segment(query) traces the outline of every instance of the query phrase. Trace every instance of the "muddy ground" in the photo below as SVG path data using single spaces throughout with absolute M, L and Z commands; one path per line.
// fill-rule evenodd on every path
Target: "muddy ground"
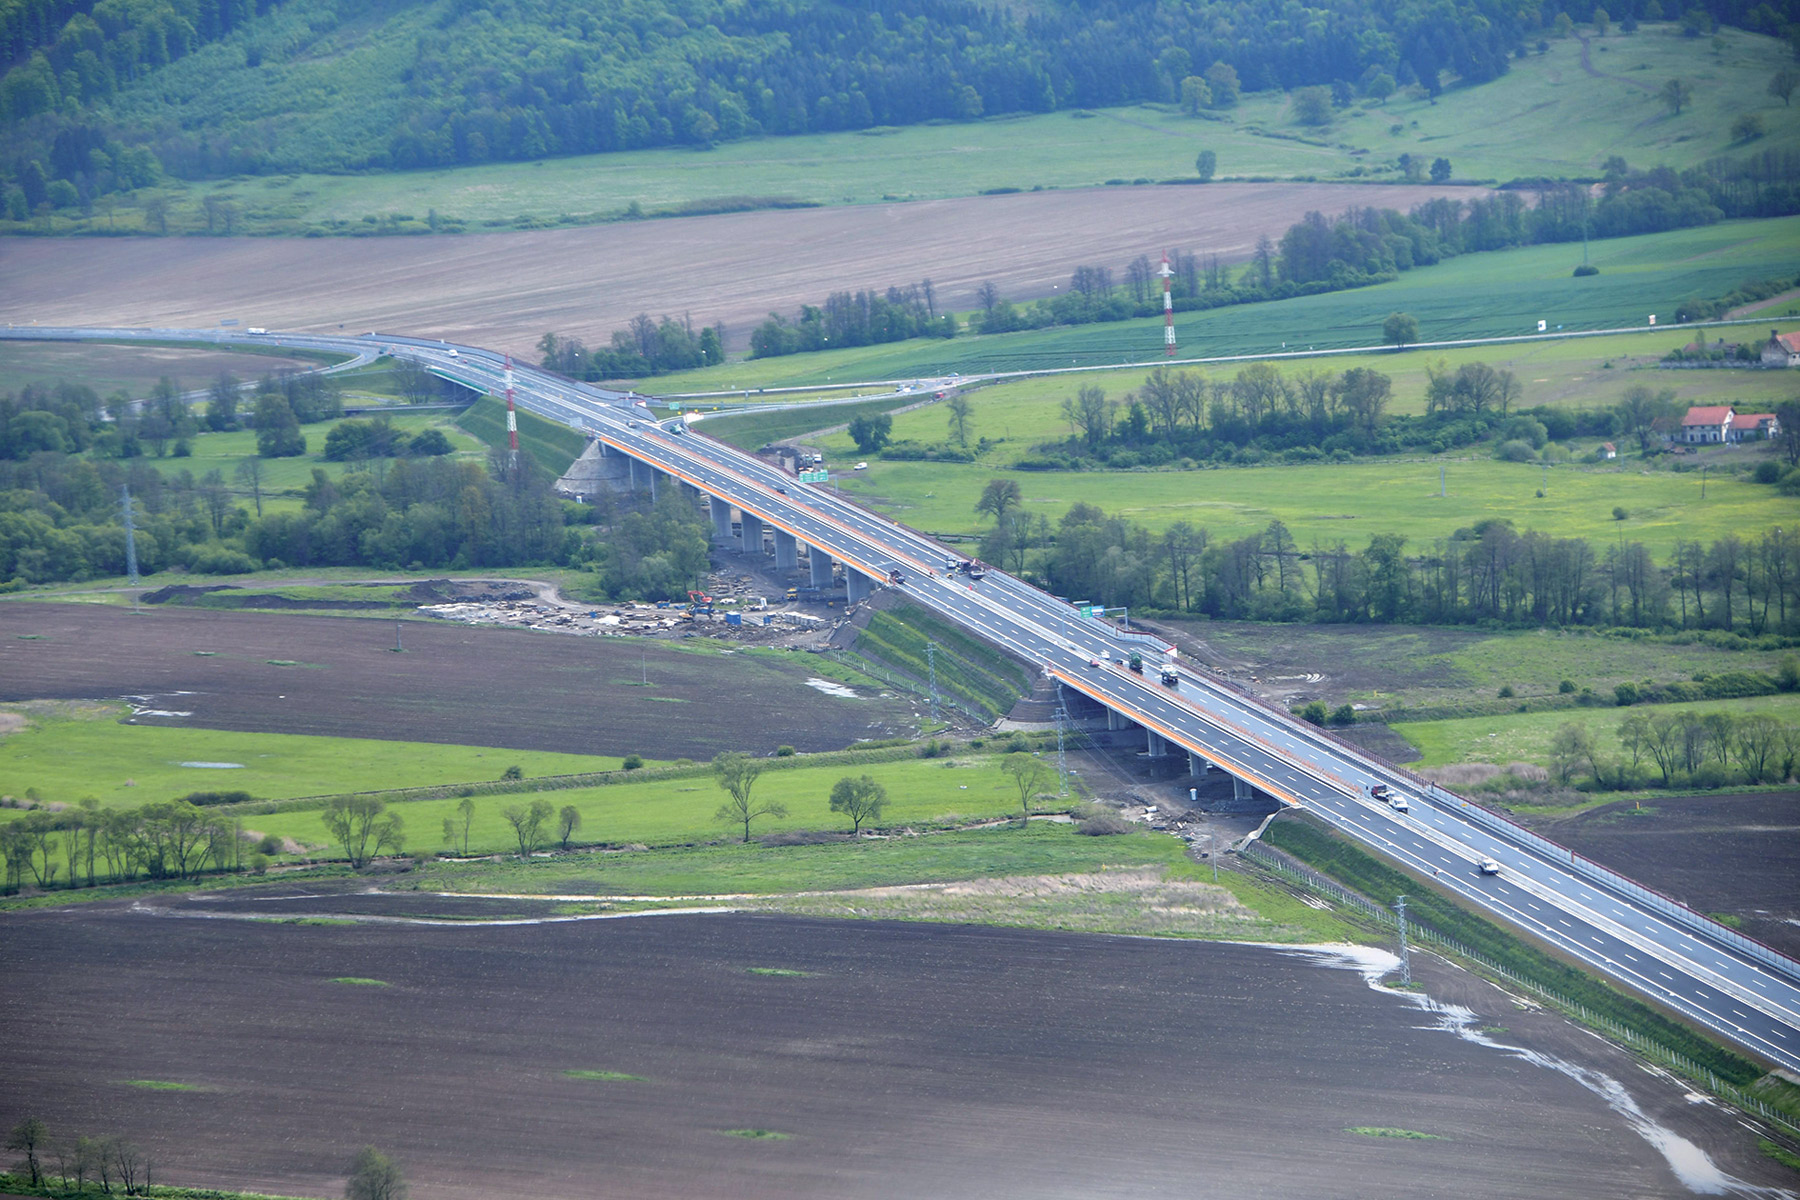
M 214 326 L 224 316 L 267 328 L 329 333 L 371 330 L 450 338 L 530 356 L 545 330 L 602 343 L 638 313 L 690 315 L 697 324 L 725 323 L 729 347 L 743 349 L 754 326 L 774 310 L 790 313 L 841 288 L 904 286 L 931 277 L 942 307 L 969 310 L 984 279 L 1015 301 L 1046 297 L 1082 263 L 1105 263 L 1119 274 L 1131 259 L 1172 247 L 1243 262 L 1263 233 L 1275 238 L 1312 209 L 1332 213 L 1354 206 L 1410 208 L 1436 195 L 1467 193 L 1465 188 L 1418 185 L 1215 184 L 1204 187 L 1111 187 L 810 210 L 773 211 L 623 223 L 552 231 L 395 238 L 208 238 L 0 239 L 0 322 L 175 327 Z
M 85 383 L 104 396 L 122 388 L 135 396 L 147 395 L 160 377 L 168 376 L 186 390 L 209 387 L 221 372 L 229 372 L 241 379 L 253 379 L 272 372 L 314 369 L 320 365 L 317 360 L 218 351 L 150 346 L 112 346 L 71 343 L 37 343 L 0 341 L 0 392 L 16 392 L 28 383 L 51 384 L 61 381 Z
M 35 1109 L 56 1133 L 120 1132 L 153 1148 L 160 1180 L 320 1196 L 338 1195 L 355 1148 L 372 1141 L 404 1163 L 418 1200 L 470 1197 L 1136 1197 L 1660 1197 L 1692 1194 L 1629 1122 L 1567 1075 L 1441 1031 L 1435 1017 L 1297 953 L 1247 946 L 934 925 L 737 916 L 672 916 L 511 927 L 247 923 L 100 905 L 0 919 L 0 953 L 16 980 L 0 1051 L 0 1115 Z M 1430 986 L 1480 1008 L 1496 1039 L 1571 1058 L 1620 1080 L 1645 1112 L 1742 1179 L 1783 1180 L 1729 1113 L 1685 1101 L 1682 1090 L 1560 1021 L 1524 1010 L 1459 971 L 1420 961 Z M 242 892 L 172 908 L 185 914 L 297 916 L 335 911 L 329 895 L 282 902 Z M 385 902 L 390 912 L 445 911 L 464 903 L 409 895 Z M 570 1079 L 568 1070 L 621 1072 L 641 1080 Z M 1356 1128 L 1407 1130 L 1430 1138 L 1365 1136 Z M 131 1087 L 132 1079 L 192 1085 L 187 1091 Z M 784 1140 L 730 1137 L 729 1130 L 772 1130 Z M 331 982 L 342 977 L 382 980 L 386 987 Z
M 1800 957 L 1800 828 L 1800 792 L 1658 798 L 1641 803 L 1621 800 L 1539 828 L 1549 837 L 1677 899 L 1698 911 L 1740 918 L 1742 931 L 1788 954 Z
M 86 604 L 14 603 L 0 605 L 0 700 L 142 697 L 145 708 L 192 713 L 184 718 L 138 718 L 147 724 L 390 739 L 614 755 L 706 759 L 725 749 L 766 753 L 785 743 L 806 752 L 842 748 L 859 739 L 906 735 L 919 728 L 912 699 L 862 688 L 856 698 L 833 696 L 805 682 L 818 676 L 814 656 L 796 652 L 784 659 L 695 653 L 661 643 L 407 621 L 400 630 L 405 652 L 395 653 L 396 624 L 378 619 L 148 607 L 141 610 Z

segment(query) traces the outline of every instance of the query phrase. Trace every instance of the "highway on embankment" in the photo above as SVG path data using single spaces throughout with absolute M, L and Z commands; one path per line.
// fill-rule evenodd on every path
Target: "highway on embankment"
M 1299 806 L 1490 914 L 1772 1064 L 1800 1072 L 1800 965 L 1455 795 L 1437 788 L 1227 684 L 1183 668 L 1174 688 L 1158 683 L 1162 645 L 1091 618 L 1015 578 L 991 570 L 979 583 L 944 568 L 955 552 L 826 488 L 805 485 L 778 467 L 672 422 L 658 424 L 636 394 L 597 389 L 521 365 L 514 370 L 516 406 L 565 424 L 757 517 L 884 585 L 896 569 L 905 578 L 898 591 L 1043 669 L 1055 679 L 1288 804 Z M 32 328 L 0 331 L 0 336 L 60 340 L 156 340 L 293 346 L 361 354 L 374 342 L 478 391 L 499 392 L 504 358 L 493 351 L 383 334 L 356 338 L 182 330 L 55 330 Z M 1404 813 L 1371 798 L 1367 789 L 1381 782 L 1412 797 Z M 1150 669 L 1140 676 L 1123 662 L 1133 648 L 1144 650 Z M 1489 856 L 1501 865 L 1498 875 L 1483 874 L 1476 864 Z

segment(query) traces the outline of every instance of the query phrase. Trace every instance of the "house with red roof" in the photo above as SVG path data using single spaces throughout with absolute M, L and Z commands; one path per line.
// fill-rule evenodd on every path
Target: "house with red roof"
M 1779 432 L 1779 422 L 1773 413 L 1737 413 L 1730 405 L 1722 406 L 1696 406 L 1689 409 L 1671 440 L 1691 445 L 1736 443 L 1774 438 Z
M 1766 366 L 1789 367 L 1800 367 L 1800 332 L 1784 334 L 1772 329 L 1771 337 L 1764 347 L 1761 356 L 1761 362 Z
M 1673 439 L 1686 444 L 1723 444 L 1728 440 L 1732 420 L 1735 414 L 1731 406 L 1700 406 L 1690 407 Z

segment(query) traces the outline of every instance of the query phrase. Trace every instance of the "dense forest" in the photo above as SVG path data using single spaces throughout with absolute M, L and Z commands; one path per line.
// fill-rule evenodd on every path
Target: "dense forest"
M 637 0 L 622 4 L 536 0 L 393 0 L 373 5 L 335 0 L 0 0 L 0 125 L 12 150 L 5 169 L 23 193 L 61 182 L 83 197 L 142 185 L 164 172 L 187 179 L 219 174 L 444 166 L 671 145 L 701 145 L 748 136 L 856 129 L 1153 100 L 1231 106 L 1241 91 L 1330 85 L 1343 95 L 1489 81 L 1564 11 L 1481 0 L 1369 5 L 1345 0 L 1154 3 L 1149 0 L 1056 0 L 1021 10 L 969 0 L 816 3 L 811 0 Z M 1686 17 L 1697 29 L 1719 21 L 1787 37 L 1797 17 L 1795 0 L 1703 0 Z M 1617 0 L 1610 17 L 1624 24 L 1664 15 L 1661 0 Z M 1567 15 L 1587 21 L 1596 5 L 1574 0 Z

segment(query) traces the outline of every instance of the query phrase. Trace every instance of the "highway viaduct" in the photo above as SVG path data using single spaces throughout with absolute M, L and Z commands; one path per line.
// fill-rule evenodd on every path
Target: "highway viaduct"
M 628 456 L 637 479 L 653 488 L 678 484 L 706 497 L 715 535 L 731 537 L 734 509 L 741 546 L 760 554 L 767 529 L 778 565 L 793 566 L 804 547 L 814 580 L 829 579 L 830 561 L 842 563 L 853 601 L 887 586 L 1032 664 L 1065 689 L 1144 729 L 1148 753 L 1185 752 L 1193 772 L 1210 763 L 1286 805 L 1306 809 L 1338 830 L 1469 903 L 1774 1066 L 1800 1072 L 1800 964 L 1645 887 L 1229 685 L 1175 663 L 1162 641 L 1081 616 L 1074 608 L 1005 573 L 991 571 L 979 582 L 944 567 L 956 554 L 924 535 L 669 419 L 659 423 L 640 397 L 579 384 L 532 368 L 516 370 L 518 407 L 580 430 L 611 454 Z M 219 344 L 270 343 L 362 354 L 370 349 L 412 358 L 438 374 L 481 393 L 502 390 L 504 356 L 481 349 L 383 334 L 349 338 L 210 330 L 0 329 L 0 337 L 66 340 L 169 340 Z M 1128 670 L 1123 661 L 1136 648 L 1156 667 L 1170 661 L 1178 672 L 1174 687 Z M 1405 813 L 1369 795 L 1376 783 L 1403 790 L 1412 800 Z M 1500 873 L 1484 874 L 1477 865 L 1491 857 Z

